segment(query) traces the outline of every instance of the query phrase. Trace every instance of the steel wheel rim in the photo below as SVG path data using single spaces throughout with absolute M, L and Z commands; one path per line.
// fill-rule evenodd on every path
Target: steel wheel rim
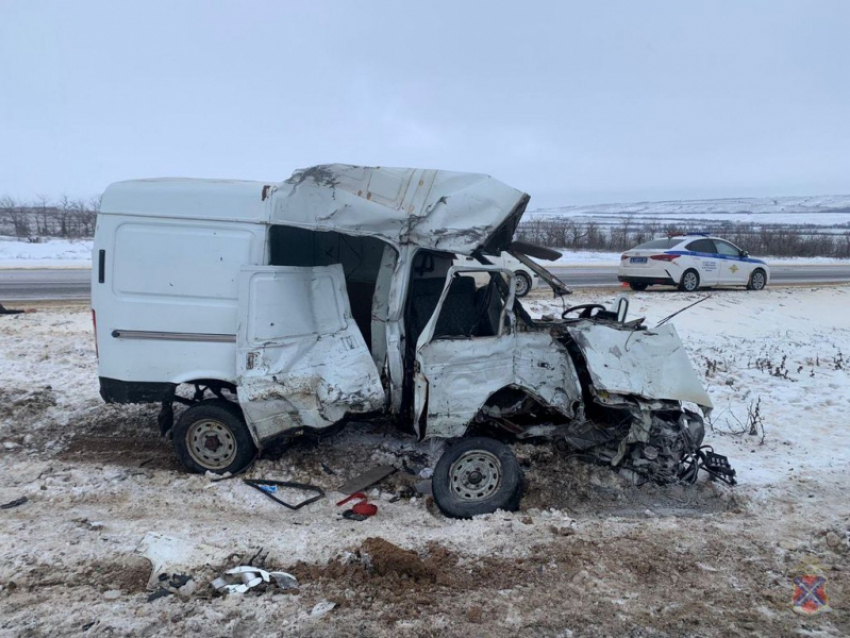
M 515 294 L 518 296 L 522 296 L 526 294 L 530 286 L 528 281 L 525 277 L 521 275 L 517 275 L 516 292 Z
M 693 273 L 686 273 L 684 277 L 684 286 L 686 290 L 691 291 L 695 289 L 697 284 L 697 276 Z
M 465 502 L 477 502 L 485 500 L 497 492 L 502 483 L 502 464 L 494 454 L 481 450 L 473 450 L 464 453 L 453 462 L 449 470 L 450 489 L 453 496 L 458 499 Z
M 223 422 L 213 419 L 205 419 L 192 424 L 186 434 L 187 447 L 190 455 L 195 462 L 204 467 L 211 469 L 221 469 L 230 465 L 236 457 L 237 445 L 235 438 L 230 430 Z
M 752 284 L 754 289 L 759 290 L 764 287 L 764 276 L 761 272 L 757 272 L 753 274 L 753 279 Z

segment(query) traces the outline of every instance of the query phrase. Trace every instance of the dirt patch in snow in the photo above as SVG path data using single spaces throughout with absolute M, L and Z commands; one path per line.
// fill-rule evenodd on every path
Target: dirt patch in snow
M 157 438 L 79 435 L 72 438 L 67 448 L 58 455 L 61 460 L 82 463 L 108 464 L 125 467 L 180 471 L 181 467 L 169 440 L 161 437 Z

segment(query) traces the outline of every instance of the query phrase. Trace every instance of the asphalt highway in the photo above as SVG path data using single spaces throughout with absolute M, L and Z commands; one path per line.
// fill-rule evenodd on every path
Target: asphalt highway
M 0 269 L 0 303 L 21 301 L 64 300 L 88 300 L 90 296 L 91 270 L 69 268 L 65 269 Z M 816 284 L 850 282 L 850 265 L 772 265 L 770 285 Z M 556 266 L 549 269 L 571 288 L 618 286 L 616 266 Z

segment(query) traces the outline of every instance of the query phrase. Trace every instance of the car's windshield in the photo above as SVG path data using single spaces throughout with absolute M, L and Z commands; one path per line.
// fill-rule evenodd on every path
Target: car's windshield
M 671 238 L 655 239 L 636 246 L 631 250 L 652 249 L 664 249 L 671 248 L 681 242 L 681 238 L 673 237 Z

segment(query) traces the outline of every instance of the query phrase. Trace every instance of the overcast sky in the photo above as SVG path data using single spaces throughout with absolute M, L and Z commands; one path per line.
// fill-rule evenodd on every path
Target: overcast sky
M 298 167 L 327 162 L 443 168 L 488 173 L 532 195 L 532 207 L 701 197 L 850 194 L 850 1 L 837 1 L 499 2 L 304 2 L 76 1 L 0 0 L 0 195 L 89 197 L 116 180 L 156 176 L 225 177 L 280 181 Z

